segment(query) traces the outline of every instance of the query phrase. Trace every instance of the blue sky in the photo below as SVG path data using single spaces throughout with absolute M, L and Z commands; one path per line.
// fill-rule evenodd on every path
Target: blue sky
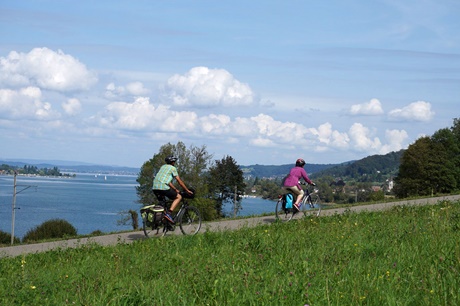
M 51 160 L 66 160 L 112 165 L 139 167 L 156 153 L 163 144 L 181 141 L 188 146 L 205 146 L 216 160 L 230 154 L 240 165 L 276 165 L 292 163 L 301 156 L 309 163 L 338 163 L 403 149 L 420 137 L 451 126 L 454 118 L 459 118 L 460 68 L 460 4 L 457 0 L 303 1 L 45 1 L 0 1 L 0 158 L 27 158 Z

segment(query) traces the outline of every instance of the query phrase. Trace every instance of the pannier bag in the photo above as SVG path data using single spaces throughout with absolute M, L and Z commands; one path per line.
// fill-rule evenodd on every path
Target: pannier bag
M 283 196 L 283 205 L 285 209 L 291 209 L 293 206 L 294 201 L 294 197 L 293 194 L 289 193 Z
M 140 213 L 141 211 L 141 217 L 147 221 L 147 226 L 150 226 L 153 222 L 157 223 L 161 221 L 162 219 L 162 215 L 164 211 L 164 207 L 159 205 L 149 205 L 141 208 Z

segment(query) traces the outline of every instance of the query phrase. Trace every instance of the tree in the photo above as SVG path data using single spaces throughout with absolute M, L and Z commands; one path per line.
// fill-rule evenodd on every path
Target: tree
M 454 119 L 454 125 L 450 129 L 446 128 L 438 130 L 430 137 L 423 137 L 419 139 L 406 150 L 402 157 L 398 175 L 395 179 L 395 193 L 398 197 L 402 197 L 424 195 L 429 195 L 440 192 L 447 193 L 457 190 L 460 185 L 460 123 L 458 119 Z
M 430 189 L 428 188 L 430 175 L 429 175 L 427 166 L 430 164 L 431 146 L 431 141 L 429 137 L 425 136 L 418 139 L 415 143 L 410 145 L 407 150 L 403 153 L 399 170 L 399 174 L 395 178 L 395 186 L 394 190 L 396 195 L 401 198 L 418 195 L 427 195 Z
M 136 180 L 139 184 L 136 189 L 140 204 L 147 205 L 152 204 L 156 199 L 152 192 L 152 187 L 154 176 L 165 162 L 164 159 L 171 154 L 179 158 L 175 165 L 178 170 L 179 175 L 188 187 L 196 189 L 196 194 L 204 197 L 208 193 L 204 175 L 210 163 L 212 156 L 206 150 L 205 146 L 199 147 L 191 146 L 188 150 L 184 143 L 179 141 L 176 145 L 168 143 L 160 147 L 159 152 L 143 164 Z M 213 205 L 200 197 L 195 197 L 194 204 L 200 208 L 205 209 Z M 214 214 L 204 213 L 206 219 L 216 215 Z
M 457 144 L 459 144 L 460 146 L 460 119 L 458 118 L 454 118 L 453 121 L 453 126 L 451 128 L 452 133 L 453 133 L 456 138 Z
M 437 193 L 438 192 L 448 193 L 456 189 L 458 185 L 460 173 L 460 161 L 459 156 L 460 150 L 454 134 L 450 129 L 445 128 L 437 131 L 431 138 L 431 149 L 432 153 L 429 167 L 430 181 L 433 192 Z
M 224 203 L 231 202 L 232 204 L 234 215 L 241 209 L 241 192 L 245 189 L 245 185 L 243 176 L 243 172 L 231 156 L 226 156 L 221 160 L 216 160 L 214 164 L 210 167 L 208 180 L 210 193 L 216 201 L 215 210 L 221 215 L 223 214 L 222 209 Z

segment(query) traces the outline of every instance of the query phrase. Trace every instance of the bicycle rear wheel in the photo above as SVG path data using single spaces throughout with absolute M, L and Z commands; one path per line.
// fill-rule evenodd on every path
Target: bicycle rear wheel
M 310 195 L 306 197 L 303 203 L 302 208 L 304 215 L 308 217 L 308 216 L 317 217 L 320 215 L 321 211 L 321 205 L 319 196 L 315 194 L 314 196 Z
M 155 223 L 148 220 L 149 217 L 148 214 L 154 214 L 151 212 L 149 212 L 145 214 L 144 213 L 142 218 L 143 222 L 143 231 L 146 237 L 151 237 L 158 234 L 159 230 L 159 227 L 155 228 Z
M 293 208 L 289 209 L 283 208 L 283 204 L 281 198 L 276 204 L 275 212 L 276 220 L 278 220 L 282 222 L 286 222 L 291 220 L 292 219 L 294 214 L 294 210 Z
M 201 226 L 201 215 L 199 211 L 196 207 L 192 206 L 187 206 L 184 210 L 180 215 L 177 221 L 181 230 L 181 232 L 185 235 L 194 235 L 200 230 Z

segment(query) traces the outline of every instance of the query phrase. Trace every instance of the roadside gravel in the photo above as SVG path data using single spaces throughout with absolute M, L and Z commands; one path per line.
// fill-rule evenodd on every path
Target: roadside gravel
M 25 254 L 44 252 L 56 249 L 77 248 L 89 244 L 96 243 L 102 245 L 113 245 L 121 243 L 130 243 L 137 240 L 147 239 L 144 235 L 142 231 L 131 231 L 129 232 L 123 232 L 94 237 L 74 239 L 33 244 L 22 245 L 3 247 L 0 248 L 0 258 L 7 257 L 14 257 Z M 451 195 L 447 196 L 428 198 L 423 199 L 373 204 L 343 208 L 335 208 L 321 211 L 321 216 L 325 216 L 337 214 L 342 214 L 347 211 L 357 212 L 364 211 L 371 211 L 388 209 L 394 206 L 413 205 L 431 205 L 443 200 L 455 201 L 460 199 L 460 195 Z M 214 222 L 207 222 L 203 224 L 200 232 L 211 231 L 219 231 L 234 230 L 243 227 L 252 227 L 263 224 L 269 224 L 275 221 L 274 215 L 270 216 L 266 216 Z M 167 235 L 181 235 L 179 228 Z

